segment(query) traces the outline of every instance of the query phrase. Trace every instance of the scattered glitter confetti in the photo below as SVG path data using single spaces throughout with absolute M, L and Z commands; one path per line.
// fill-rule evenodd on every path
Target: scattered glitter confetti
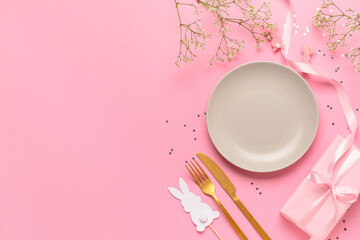
M 304 33 L 302 34 L 305 36 L 308 34 Z
M 296 28 L 299 28 L 301 26 L 297 25 Z
M 293 26 L 296 26 L 296 23 L 293 23 Z
M 294 14 L 293 17 L 296 18 L 296 14 Z
M 345 57 L 344 53 L 343 55 L 342 53 L 341 57 Z
M 299 32 L 295 30 L 295 34 L 297 34 Z
M 332 8 L 331 10 L 330 8 L 329 12 L 333 12 Z
M 325 38 L 326 34 L 325 33 L 322 34 Z

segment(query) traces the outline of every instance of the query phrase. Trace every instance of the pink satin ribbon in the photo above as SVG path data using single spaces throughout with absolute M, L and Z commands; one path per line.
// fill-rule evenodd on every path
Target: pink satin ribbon
M 300 72 L 321 76 L 328 80 L 330 84 L 335 87 L 342 109 L 344 113 L 351 132 L 338 147 L 334 154 L 327 170 L 327 174 L 325 175 L 317 172 L 311 171 L 308 177 L 317 185 L 324 190 L 324 194 L 318 199 L 304 215 L 299 224 L 302 226 L 306 226 L 315 215 L 324 203 L 328 196 L 332 196 L 334 203 L 334 212 L 332 217 L 323 229 L 319 229 L 319 232 L 315 234 L 311 237 L 311 240 L 322 240 L 326 238 L 332 227 L 336 218 L 338 206 L 338 201 L 342 201 L 348 203 L 354 203 L 358 198 L 359 191 L 346 187 L 341 187 L 337 186 L 345 175 L 351 168 L 353 164 L 348 164 L 345 162 L 338 174 L 334 177 L 334 169 L 336 165 L 342 158 L 347 151 L 352 147 L 354 140 L 357 127 L 357 121 L 351 106 L 347 95 L 342 85 L 329 74 L 319 67 L 309 63 L 296 62 L 287 58 L 293 30 L 294 16 L 294 12 L 290 1 L 289 3 L 289 9 L 282 37 L 282 42 L 281 53 L 286 61 L 287 65 Z

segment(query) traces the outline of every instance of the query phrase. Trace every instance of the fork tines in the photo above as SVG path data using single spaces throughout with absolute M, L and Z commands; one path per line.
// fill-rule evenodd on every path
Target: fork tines
M 186 161 L 187 165 L 186 163 L 185 166 L 196 183 L 198 185 L 199 185 L 209 179 L 208 175 L 207 175 L 203 169 L 198 163 L 195 159 L 192 159 L 192 160 L 190 163 Z M 192 162 L 194 161 L 196 164 L 196 165 Z M 189 168 L 190 166 L 190 170 Z

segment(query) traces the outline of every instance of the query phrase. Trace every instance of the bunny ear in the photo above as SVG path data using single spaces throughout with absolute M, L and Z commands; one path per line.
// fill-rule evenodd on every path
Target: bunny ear
M 189 193 L 189 190 L 187 185 L 185 181 L 181 178 L 179 178 L 179 182 L 180 188 L 184 194 Z
M 169 192 L 176 198 L 181 200 L 183 196 L 183 193 L 182 193 L 178 190 L 174 188 L 170 187 L 168 187 Z

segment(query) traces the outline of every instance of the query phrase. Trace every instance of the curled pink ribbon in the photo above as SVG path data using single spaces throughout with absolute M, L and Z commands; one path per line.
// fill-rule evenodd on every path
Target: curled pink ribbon
M 293 30 L 294 17 L 294 13 L 290 0 L 289 3 L 289 9 L 282 38 L 283 47 L 281 49 L 281 53 L 286 61 L 287 65 L 300 72 L 321 76 L 328 80 L 330 84 L 334 86 L 343 111 L 351 132 L 341 143 L 336 150 L 329 165 L 326 176 L 314 171 L 310 172 L 309 177 L 312 181 L 314 183 L 324 190 L 324 194 L 318 199 L 304 215 L 299 224 L 301 226 L 306 226 L 325 202 L 326 198 L 330 195 L 334 201 L 334 211 L 333 215 L 325 227 L 311 237 L 311 240 L 322 240 L 326 238 L 332 227 L 336 218 L 338 206 L 338 201 L 342 201 L 350 204 L 357 201 L 359 193 L 357 190 L 347 187 L 341 187 L 337 186 L 345 174 L 351 169 L 352 164 L 344 164 L 344 169 L 334 178 L 334 170 L 335 166 L 342 158 L 346 152 L 350 149 L 353 144 L 357 127 L 357 121 L 351 106 L 347 95 L 342 85 L 329 74 L 317 66 L 309 63 L 296 62 L 287 58 Z

